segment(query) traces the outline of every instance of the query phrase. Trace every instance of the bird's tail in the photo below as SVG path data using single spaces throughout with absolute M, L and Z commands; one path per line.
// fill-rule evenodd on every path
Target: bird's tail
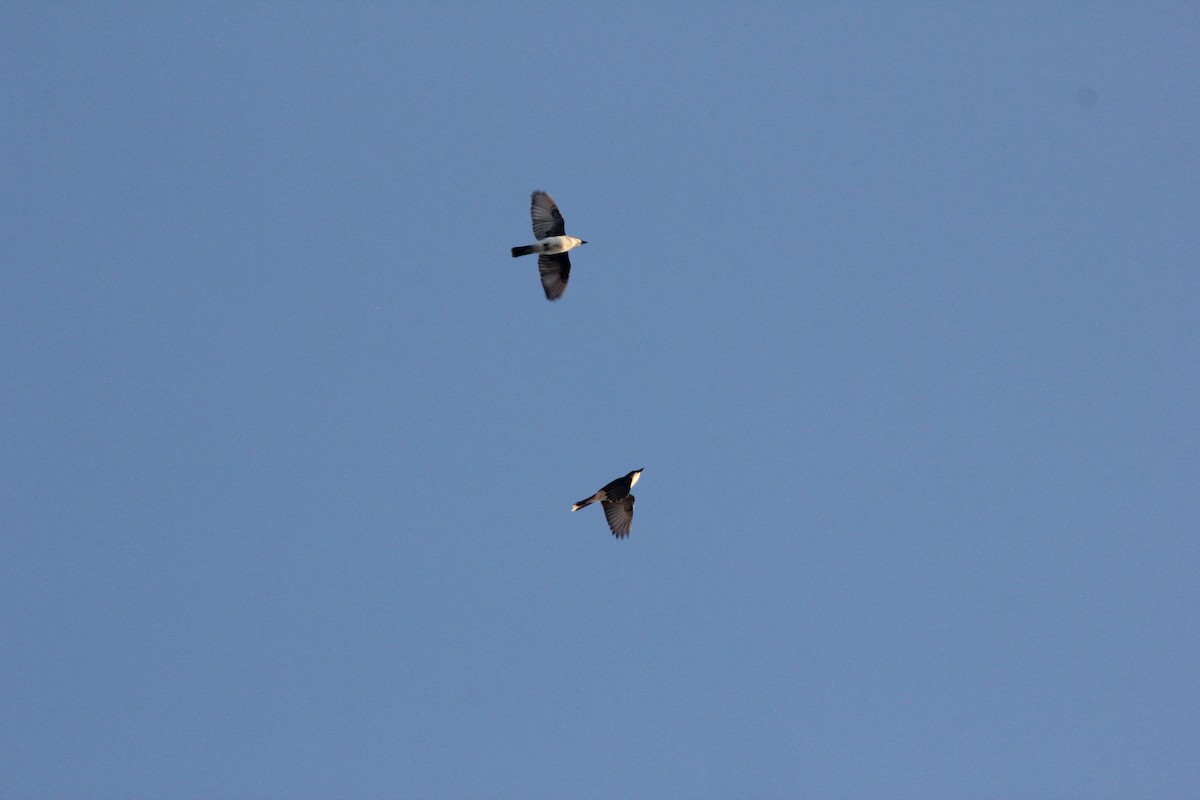
M 596 501 L 596 496 L 591 497 L 586 499 L 573 504 L 571 511 L 576 511 Z
M 512 256 L 513 258 L 535 253 L 537 249 L 533 246 L 520 246 L 511 248 Z

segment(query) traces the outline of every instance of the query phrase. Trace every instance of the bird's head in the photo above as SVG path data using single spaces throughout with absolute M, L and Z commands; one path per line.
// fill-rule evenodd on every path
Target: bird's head
M 630 486 L 635 485 L 640 478 L 640 475 L 643 471 L 643 469 L 638 469 L 633 471 L 627 476 L 630 480 Z

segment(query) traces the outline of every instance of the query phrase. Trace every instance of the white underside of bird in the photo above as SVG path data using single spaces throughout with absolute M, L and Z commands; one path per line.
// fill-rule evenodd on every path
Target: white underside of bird
M 563 235 L 553 236 L 538 240 L 535 244 L 530 246 L 532 249 L 530 254 L 544 254 L 551 255 L 564 253 L 575 248 L 584 243 L 583 240 L 571 236 Z

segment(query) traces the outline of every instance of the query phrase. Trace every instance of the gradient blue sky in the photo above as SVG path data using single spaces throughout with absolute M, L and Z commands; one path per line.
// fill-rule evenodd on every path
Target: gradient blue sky
M 1191 3 L 667 5 L 6 3 L 0 11 L 0 603 L 0 796 L 28 798 L 614 797 L 1187 798 L 1200 792 L 1200 11 Z M 508 247 L 529 241 L 529 192 L 550 190 L 583 247 L 564 300 L 546 303 L 531 259 L 511 260 Z M 631 539 L 615 541 L 597 508 L 570 514 L 569 504 L 632 468 L 645 467 Z

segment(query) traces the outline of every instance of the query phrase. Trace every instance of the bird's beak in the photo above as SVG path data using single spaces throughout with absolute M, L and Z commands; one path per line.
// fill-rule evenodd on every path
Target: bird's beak
M 583 240 L 581 240 L 581 245 L 589 243 L 587 241 Z

